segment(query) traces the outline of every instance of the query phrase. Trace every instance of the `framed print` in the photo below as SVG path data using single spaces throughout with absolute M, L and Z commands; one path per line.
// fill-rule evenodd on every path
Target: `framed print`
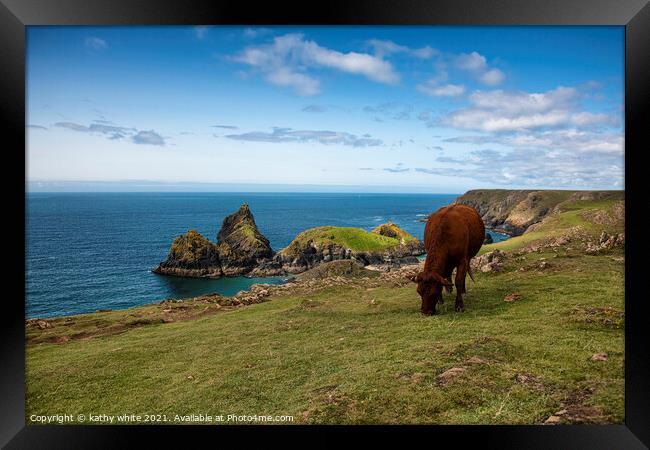
M 317 14 L 274 3 L 255 8 L 233 3 L 2 1 L 2 118 L 14 143 L 7 151 L 7 189 L 24 229 L 24 245 L 12 236 L 7 281 L 17 290 L 5 299 L 2 444 L 10 448 L 124 447 L 136 438 L 169 440 L 181 433 L 221 438 L 284 432 L 369 432 L 479 440 L 490 448 L 645 448 L 648 444 L 648 350 L 640 343 L 647 334 L 643 325 L 642 148 L 647 113 L 648 7 L 645 1 L 552 3 L 490 2 L 326 2 Z

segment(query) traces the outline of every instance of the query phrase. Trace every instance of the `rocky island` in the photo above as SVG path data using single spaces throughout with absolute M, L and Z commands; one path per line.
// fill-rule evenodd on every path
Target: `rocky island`
M 267 238 L 260 232 L 248 205 L 244 203 L 237 211 L 224 219 L 215 244 L 194 230 L 176 238 L 166 259 L 153 272 L 166 275 L 190 277 L 211 277 L 248 275 L 253 276 L 275 276 L 302 273 L 320 264 L 340 260 L 352 260 L 361 266 L 398 267 L 404 264 L 417 264 L 417 257 L 425 252 L 423 243 L 391 222 L 380 225 L 371 231 L 350 227 L 321 226 L 303 231 L 285 248 L 275 253 L 272 249 Z
M 154 273 L 169 275 L 189 277 L 219 277 L 223 274 L 217 246 L 210 241 L 195 230 L 190 230 L 186 233 L 176 238 L 172 244 L 170 251 L 166 260 L 153 270 Z

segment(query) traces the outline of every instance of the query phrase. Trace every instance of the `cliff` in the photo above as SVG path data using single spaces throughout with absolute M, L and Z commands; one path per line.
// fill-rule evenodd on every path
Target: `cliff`
M 576 202 L 587 202 L 594 203 L 606 201 L 624 201 L 624 191 L 573 191 L 551 190 L 517 190 L 485 189 L 483 190 L 470 190 L 458 198 L 457 202 L 474 207 L 482 217 L 486 227 L 512 235 L 517 236 L 525 233 L 531 225 L 538 223 L 548 216 L 561 211 L 564 205 L 574 204 Z
M 218 251 L 215 245 L 195 230 L 190 230 L 185 234 L 178 237 L 174 240 L 166 260 L 153 270 L 154 273 L 169 275 L 189 277 L 218 277 L 222 275 L 222 271 Z

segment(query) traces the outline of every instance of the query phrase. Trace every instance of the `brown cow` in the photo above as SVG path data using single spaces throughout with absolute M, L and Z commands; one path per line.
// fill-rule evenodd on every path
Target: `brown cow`
M 443 285 L 448 292 L 452 291 L 453 285 L 450 278 L 455 267 L 456 271 L 455 283 L 456 291 L 455 311 L 464 311 L 462 296 L 465 292 L 465 280 L 467 272 L 473 280 L 470 265 L 471 258 L 476 255 L 483 244 L 485 236 L 485 229 L 482 219 L 474 208 L 461 204 L 455 203 L 439 209 L 429 216 L 424 233 L 424 240 L 427 256 L 423 271 L 411 279 L 418 283 L 417 291 L 422 298 L 421 312 L 426 315 L 435 314 L 436 303 L 442 303 L 442 291 Z

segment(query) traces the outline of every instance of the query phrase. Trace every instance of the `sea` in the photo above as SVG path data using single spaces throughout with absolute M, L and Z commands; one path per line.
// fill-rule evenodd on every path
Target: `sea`
M 309 228 L 327 225 L 357 227 L 369 230 L 382 223 L 391 221 L 422 240 L 425 223 L 421 220 L 439 208 L 454 201 L 460 194 L 361 194 L 339 193 L 39 193 L 26 194 L 26 318 L 41 318 L 93 312 L 100 309 L 122 309 L 172 298 L 186 298 L 211 293 L 230 296 L 257 283 L 279 284 L 287 281 L 287 277 L 192 279 L 153 274 L 151 270 L 164 260 L 174 239 L 192 228 L 214 242 L 224 217 L 234 212 L 245 202 L 249 205 L 259 229 L 269 240 L 272 247 L 276 251 L 288 245 L 297 234 Z M 506 235 L 489 231 L 497 242 L 506 239 Z

